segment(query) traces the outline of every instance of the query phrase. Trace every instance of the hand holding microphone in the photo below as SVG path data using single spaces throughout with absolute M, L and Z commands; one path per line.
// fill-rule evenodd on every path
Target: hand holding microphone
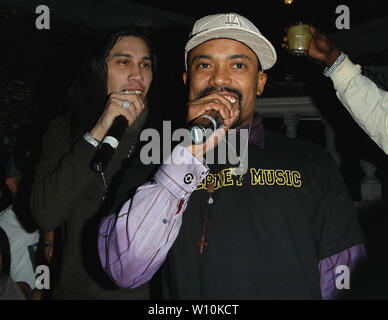
M 191 134 L 193 144 L 187 147 L 197 159 L 201 159 L 206 152 L 216 147 L 227 131 L 237 119 L 239 115 L 239 111 L 237 99 L 231 95 L 215 92 L 201 98 L 192 100 L 188 102 L 188 120 L 192 121 L 189 127 Z
M 219 129 L 221 129 L 225 127 L 223 118 L 219 112 L 214 110 L 211 110 L 206 112 L 202 115 L 193 121 L 193 122 L 189 127 L 189 129 L 193 143 L 196 144 L 204 143 L 210 137 L 212 133 Z
M 120 94 L 111 94 L 109 98 L 105 109 L 98 121 L 96 125 L 91 131 L 91 135 L 96 139 L 101 141 L 101 142 L 91 162 L 91 168 L 98 172 L 104 171 L 117 147 L 122 136 L 126 128 L 132 124 L 144 109 L 144 103 L 139 97 L 141 91 L 124 89 Z

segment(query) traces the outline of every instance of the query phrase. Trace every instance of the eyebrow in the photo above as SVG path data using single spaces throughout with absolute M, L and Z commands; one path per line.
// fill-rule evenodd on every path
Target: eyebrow
M 128 58 L 132 58 L 134 57 L 130 54 L 122 53 L 116 53 L 112 55 L 111 58 L 124 57 Z M 141 59 L 144 60 L 148 60 L 152 61 L 151 57 L 149 56 L 145 56 Z
M 205 55 L 201 54 L 203 55 L 196 55 L 191 61 L 191 63 L 193 63 L 197 60 L 202 59 L 210 59 L 213 57 L 209 55 Z
M 242 59 L 250 61 L 252 60 L 249 56 L 241 54 L 234 54 L 236 55 L 231 55 L 227 57 L 230 59 Z
M 236 59 L 242 59 L 250 61 L 252 61 L 252 60 L 249 56 L 241 54 L 232 54 L 234 55 L 229 55 L 227 58 L 231 60 Z M 193 62 L 194 64 L 195 60 L 204 59 L 210 59 L 213 57 L 210 55 L 196 55 L 191 61 L 192 64 Z

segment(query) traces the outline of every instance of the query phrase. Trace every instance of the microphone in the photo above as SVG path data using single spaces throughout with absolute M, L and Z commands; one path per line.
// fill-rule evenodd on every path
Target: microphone
M 100 144 L 92 160 L 90 165 L 93 170 L 99 173 L 104 171 L 110 160 L 114 152 L 118 146 L 121 138 L 125 130 L 128 126 L 128 121 L 123 115 L 119 115 L 119 116 L 115 118 L 111 126 L 103 140 Z
M 214 110 L 211 110 L 206 112 L 192 122 L 188 129 L 189 129 L 191 136 L 193 144 L 199 144 L 203 143 L 218 129 L 225 127 L 223 122 L 223 118 L 219 112 Z

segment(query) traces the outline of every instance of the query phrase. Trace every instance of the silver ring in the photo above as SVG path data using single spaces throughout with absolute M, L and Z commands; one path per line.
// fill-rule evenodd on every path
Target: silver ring
M 124 100 L 122 104 L 122 107 L 126 109 L 129 109 L 132 102 L 128 100 Z

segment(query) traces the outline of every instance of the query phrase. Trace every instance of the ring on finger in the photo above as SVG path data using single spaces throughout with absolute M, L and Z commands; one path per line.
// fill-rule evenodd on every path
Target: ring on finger
M 124 100 L 122 104 L 122 107 L 126 109 L 129 109 L 132 102 L 128 100 Z

